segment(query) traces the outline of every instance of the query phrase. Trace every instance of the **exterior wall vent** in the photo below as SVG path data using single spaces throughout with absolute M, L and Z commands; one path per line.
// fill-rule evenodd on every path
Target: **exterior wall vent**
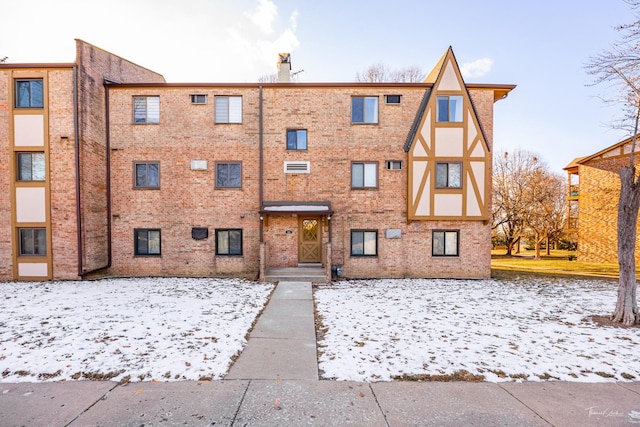
M 207 170 L 207 161 L 205 160 L 191 160 L 191 170 Z
M 310 161 L 284 161 L 284 170 L 285 174 L 310 174 Z

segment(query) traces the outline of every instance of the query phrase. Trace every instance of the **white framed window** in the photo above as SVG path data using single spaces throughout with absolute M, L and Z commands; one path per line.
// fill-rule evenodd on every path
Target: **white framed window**
M 242 96 L 215 96 L 215 123 L 223 124 L 226 123 L 242 123 Z

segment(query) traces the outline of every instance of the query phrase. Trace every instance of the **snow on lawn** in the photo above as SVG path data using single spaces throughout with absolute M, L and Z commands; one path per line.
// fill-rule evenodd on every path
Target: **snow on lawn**
M 0 283 L 0 382 L 10 382 L 82 379 L 143 380 L 182 380 L 219 379 L 225 375 L 233 358 L 246 343 L 245 336 L 265 303 L 274 285 L 229 279 L 136 278 L 76 282 Z
M 586 318 L 592 315 L 609 315 L 615 306 L 617 283 L 611 281 L 527 278 L 508 281 L 492 280 L 384 280 L 348 281 L 317 287 L 314 296 L 326 332 L 319 344 L 319 366 L 325 378 L 361 381 L 389 380 L 399 376 L 419 377 L 449 375 L 461 370 L 484 377 L 485 381 L 541 380 L 546 379 L 591 382 L 640 379 L 640 328 L 600 327 Z

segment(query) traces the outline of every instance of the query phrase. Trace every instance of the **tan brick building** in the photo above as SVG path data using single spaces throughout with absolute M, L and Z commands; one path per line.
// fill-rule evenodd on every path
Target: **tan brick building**
M 490 277 L 490 243 L 491 157 L 494 102 L 505 97 L 514 85 L 465 84 L 450 48 L 423 83 L 335 83 L 167 84 L 162 76 L 81 41 L 77 41 L 77 61 L 71 64 L 0 64 L 0 195 L 0 280 L 70 279 L 96 275 L 230 276 L 263 277 L 269 267 L 323 266 L 328 278 L 333 265 L 341 265 L 344 277 Z M 278 73 L 288 80 L 291 57 L 281 54 Z
M 569 219 L 566 231 L 576 236 L 577 246 L 577 259 L 584 262 L 605 263 L 617 263 L 617 227 L 618 203 L 620 192 L 619 168 L 629 165 L 632 141 L 631 137 L 591 155 L 575 159 L 564 168 L 568 173 L 569 193 L 568 197 L 569 209 Z M 636 250 L 636 263 L 640 262 L 640 250 Z M 636 149 L 636 167 L 640 163 Z

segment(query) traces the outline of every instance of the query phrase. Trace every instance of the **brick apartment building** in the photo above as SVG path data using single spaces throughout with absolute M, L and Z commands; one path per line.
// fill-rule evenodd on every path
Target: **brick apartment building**
M 569 210 L 567 232 L 574 235 L 577 243 L 576 257 L 579 261 L 598 263 L 617 263 L 617 226 L 618 204 L 620 189 L 619 168 L 629 165 L 633 137 L 622 141 L 591 155 L 575 159 L 563 169 L 567 171 L 569 192 L 568 196 Z M 636 263 L 640 263 L 640 250 L 636 250 Z M 640 164 L 640 159 L 637 154 L 637 146 L 635 159 L 636 167 Z
M 0 280 L 74 279 L 99 276 L 233 276 L 262 278 L 270 267 L 323 266 L 329 279 L 333 265 L 341 265 L 344 277 L 490 277 L 490 250 L 491 156 L 494 102 L 507 96 L 515 85 L 465 84 L 450 48 L 423 83 L 289 83 L 290 56 L 280 55 L 278 83 L 228 84 L 167 84 L 162 76 L 78 39 L 75 64 L 0 64 Z

